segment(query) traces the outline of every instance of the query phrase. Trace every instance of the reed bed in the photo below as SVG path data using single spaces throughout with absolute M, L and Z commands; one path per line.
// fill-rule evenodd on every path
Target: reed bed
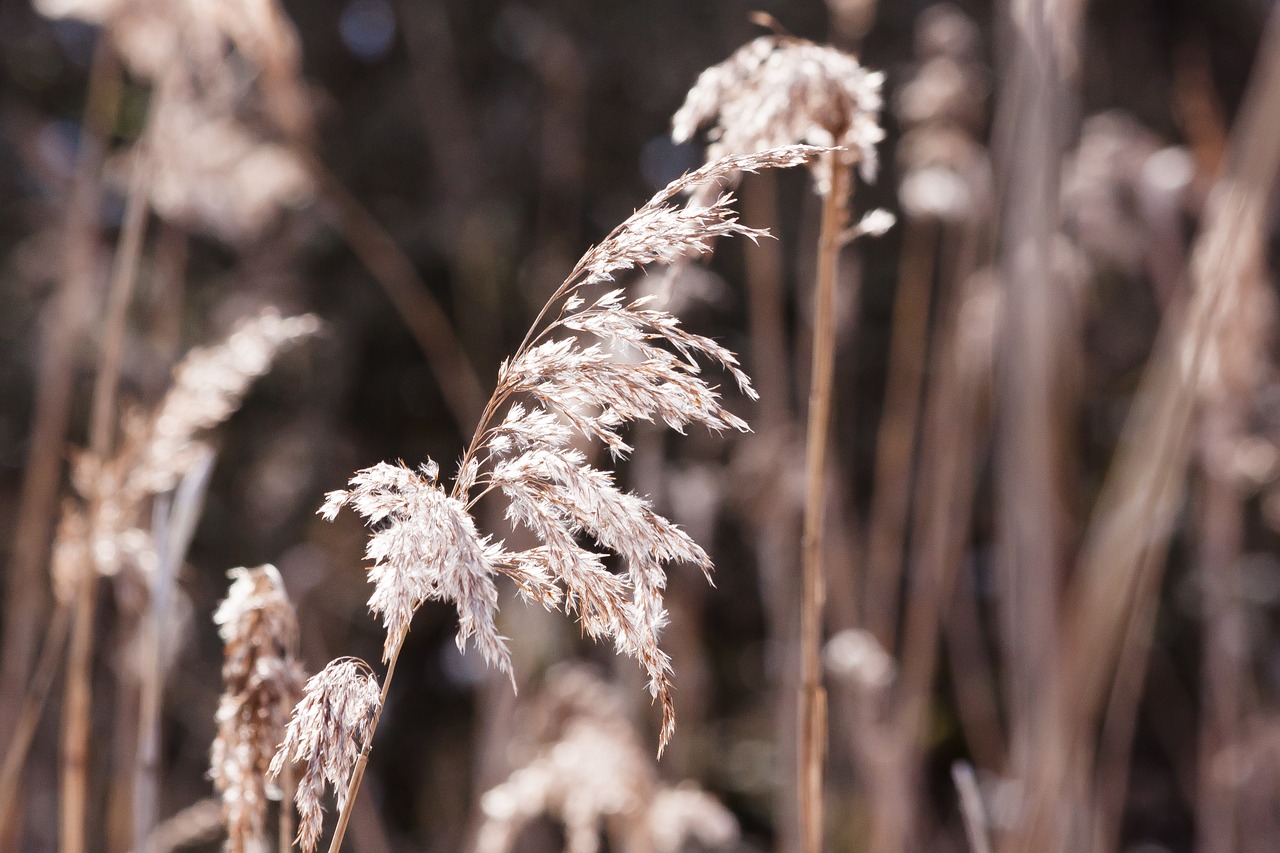
M 0 561 L 0 849 L 65 851 L 292 850 L 677 853 L 694 850 L 1261 853 L 1279 836 L 1280 463 L 1273 196 L 1280 160 L 1280 14 L 1264 4 L 966 3 L 622 4 L 228 0 L 35 0 L 0 10 Z

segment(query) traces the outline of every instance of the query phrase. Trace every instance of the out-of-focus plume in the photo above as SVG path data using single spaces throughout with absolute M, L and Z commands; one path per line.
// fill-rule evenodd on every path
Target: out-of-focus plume
M 582 666 L 569 666 L 552 673 L 533 711 L 537 721 L 531 756 L 502 783 L 484 794 L 480 804 L 485 819 L 478 833 L 477 853 L 508 853 L 526 824 L 545 814 L 564 825 L 568 853 L 597 853 L 602 832 L 607 833 L 613 849 L 623 851 L 655 850 L 659 853 L 677 853 L 691 840 L 704 847 L 717 848 L 733 843 L 739 835 L 736 820 L 718 801 L 689 782 L 670 789 L 658 782 L 656 768 L 628 721 L 623 703 L 616 689 Z
M 77 19 L 102 26 L 129 68 L 152 85 L 151 114 L 141 142 L 110 167 L 119 176 L 124 162 L 137 169 L 144 153 L 150 161 L 149 199 L 157 213 L 230 242 L 242 242 L 255 236 L 279 213 L 309 199 L 312 189 L 307 170 L 288 146 L 272 141 L 272 136 L 297 143 L 309 137 L 311 118 L 301 71 L 296 32 L 274 0 L 39 0 L 36 8 L 48 17 Z
M 1143 214 L 1142 194 L 1147 162 L 1164 147 L 1159 138 L 1130 115 L 1115 110 L 1091 116 L 1083 122 L 1080 143 L 1064 163 L 1061 198 L 1066 225 L 1083 248 L 1100 263 L 1118 267 L 1130 275 L 1140 273 L 1150 238 Z
M 240 404 L 252 381 L 264 373 L 281 350 L 317 332 L 320 323 L 311 314 L 283 319 L 275 310 L 268 310 L 240 324 L 222 344 L 192 350 L 175 368 L 172 386 L 156 410 L 149 414 L 134 412 L 125 417 L 121 447 L 111 459 L 103 459 L 83 450 L 73 464 L 72 481 L 80 500 L 67 502 L 60 525 L 53 564 L 53 584 L 61 599 L 74 587 L 67 579 L 75 574 L 74 560 L 89 554 L 99 575 L 114 575 L 126 567 L 148 573 L 157 558 L 145 515 L 147 498 L 172 490 L 192 466 L 204 458 L 207 448 L 200 435 L 228 418 Z
M 275 566 L 265 565 L 255 569 L 239 568 L 229 571 L 233 583 L 213 617 L 225 646 L 223 691 L 216 717 L 218 732 L 211 749 L 210 775 L 222 799 L 223 818 L 227 833 L 226 850 L 232 853 L 255 853 L 269 849 L 266 821 L 267 799 L 280 799 L 280 791 L 267 782 L 268 767 L 284 734 L 291 709 L 300 697 L 304 675 L 297 658 L 298 629 L 296 615 Z
M 826 0 L 831 17 L 831 23 L 836 41 L 852 45 L 860 43 L 875 22 L 876 0 Z
M 919 219 L 931 218 L 950 223 L 961 222 L 973 215 L 982 216 L 990 213 L 992 179 L 986 150 L 967 132 L 954 126 L 916 128 L 904 135 L 897 148 L 897 157 L 903 176 L 899 189 L 899 201 L 908 216 Z
M 949 2 L 941 2 L 933 5 L 921 12 L 916 22 L 914 52 L 922 59 L 945 57 L 958 61 L 976 61 L 980 59 L 982 43 L 981 31 L 976 22 L 957 6 Z

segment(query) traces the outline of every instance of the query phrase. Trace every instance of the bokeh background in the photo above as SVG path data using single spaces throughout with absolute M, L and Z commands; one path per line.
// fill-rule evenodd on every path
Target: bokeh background
M 887 582 L 897 603 L 883 610 L 865 571 L 883 489 L 906 489 L 913 518 L 928 513 L 928 459 L 961 452 L 970 513 L 953 538 L 954 591 L 944 597 L 923 737 L 910 772 L 910 850 L 966 849 L 951 767 L 972 761 L 997 840 L 1016 825 L 1017 777 L 1006 754 L 1017 713 L 1003 685 L 1023 638 L 1000 570 L 1003 418 L 1000 322 L 969 321 L 978 374 L 954 414 L 965 444 L 932 451 L 920 425 L 904 470 L 882 457 L 896 371 L 894 335 L 908 281 L 924 281 L 925 389 L 947 373 L 951 294 L 1006 249 L 1000 237 L 1019 177 L 1001 146 L 997 106 L 1009 93 L 1015 52 L 1004 5 L 965 1 L 951 8 L 951 49 L 928 45 L 929 2 L 630 2 L 455 0 L 291 0 L 282 6 L 297 34 L 308 129 L 294 137 L 253 94 L 261 82 L 250 62 L 239 70 L 238 117 L 262 145 L 305 146 L 303 178 L 257 210 L 238 202 L 280 177 L 274 160 L 248 175 L 213 165 L 211 184 L 176 184 L 177 202 L 152 206 L 124 346 L 121 399 L 146 406 L 158 401 L 175 358 L 265 304 L 321 317 L 323 334 L 285 354 L 215 437 L 219 455 L 163 646 L 171 660 L 162 708 L 161 818 L 212 797 L 207 768 L 223 653 L 211 618 L 232 567 L 275 563 L 300 613 L 302 658 L 310 672 L 344 653 L 377 661 L 382 637 L 364 607 L 363 528 L 349 515 L 327 524 L 314 511 L 355 469 L 386 459 L 455 461 L 468 438 L 428 357 L 367 260 L 379 258 L 437 299 L 483 389 L 576 258 L 666 182 L 701 161 L 700 147 L 670 142 L 669 119 L 700 72 L 765 30 L 749 14 L 762 9 L 789 33 L 849 49 L 886 74 L 882 169 L 876 185 L 856 188 L 855 209 L 890 208 L 900 226 L 844 253 L 828 635 L 895 651 L 912 605 L 918 537 L 902 533 Z M 795 849 L 790 705 L 798 582 L 798 511 L 816 200 L 804 173 L 747 180 L 741 190 L 744 220 L 779 237 L 760 251 L 732 243 L 683 273 L 672 304 L 692 329 L 729 344 L 772 397 L 731 405 L 758 426 L 751 438 L 639 431 L 621 477 L 690 530 L 718 565 L 712 588 L 693 569 L 673 569 L 669 642 L 675 661 L 679 732 L 656 772 L 670 783 L 691 778 L 726 804 L 740 824 L 739 850 Z M 1077 62 L 1067 93 L 1047 107 L 1060 136 L 1056 184 L 1051 313 L 1069 326 L 1055 350 L 1057 589 L 1065 588 L 1158 330 L 1185 288 L 1184 269 L 1260 46 L 1271 4 L 1262 0 L 1101 0 L 1081 7 Z M 100 352 L 104 293 L 126 206 L 132 152 L 155 96 L 154 81 L 125 66 L 105 130 L 99 200 L 82 226 L 69 226 L 91 67 L 102 29 L 75 16 L 49 19 L 22 0 L 0 0 L 0 560 L 4 573 L 5 708 L 18 707 L 53 604 L 45 561 L 72 448 L 86 446 L 91 389 Z M 1280 641 L 1277 635 L 1280 399 L 1271 359 L 1274 334 L 1259 335 L 1257 372 L 1228 453 L 1243 468 L 1228 490 L 1236 531 L 1224 555 L 1202 516 L 1214 479 L 1194 460 L 1158 590 L 1119 785 L 1106 788 L 1109 834 L 1092 850 L 1273 850 L 1280 825 Z M 518 765 L 538 687 L 564 660 L 586 660 L 617 687 L 647 753 L 655 725 L 634 666 L 582 641 L 570 619 L 531 611 L 504 590 L 503 627 L 515 650 L 521 694 L 455 647 L 452 608 L 428 603 L 417 617 L 388 704 L 348 846 L 359 851 L 463 850 L 476 830 L 478 796 Z M 122 687 L 139 589 L 123 577 L 98 587 L 89 835 L 92 850 L 131 850 L 129 798 L 120 781 L 136 697 Z M 830 850 L 873 848 L 884 795 L 874 766 L 908 759 L 868 756 L 894 706 L 838 655 L 830 653 L 833 698 L 828 800 Z M 61 690 L 55 683 L 23 773 L 14 850 L 57 850 L 57 748 Z M 41 500 L 26 483 L 40 404 L 61 368 L 69 407 Z M 77 233 L 88 284 L 68 310 L 55 298 Z M 172 143 L 171 157 L 216 163 L 220 139 L 195 133 Z M 564 840 L 551 820 L 522 836 L 522 849 L 558 849 Z M 903 189 L 924 162 L 956 180 Z M 1236 699 L 1225 730 L 1210 710 L 1224 688 Z M 1206 829 L 1223 808 L 1234 817 L 1226 836 Z M 927 59 L 951 57 L 917 88 Z M 1222 688 L 1211 666 L 1235 672 Z

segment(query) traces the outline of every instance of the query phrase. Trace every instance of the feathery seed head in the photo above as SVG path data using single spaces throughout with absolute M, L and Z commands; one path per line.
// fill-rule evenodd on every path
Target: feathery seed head
M 853 56 L 794 37 L 762 36 L 742 47 L 723 62 L 703 71 L 673 119 L 673 136 L 679 143 L 691 139 L 701 127 L 709 126 L 708 159 L 801 143 L 841 149 L 833 159 L 841 169 L 858 164 L 863 180 L 874 181 L 878 163 L 875 145 L 885 137 L 879 123 L 883 74 L 866 70 Z M 819 194 L 832 193 L 835 179 L 829 158 L 821 158 L 811 165 Z
M 285 762 L 301 762 L 306 766 L 298 783 L 295 800 L 299 813 L 298 842 L 307 853 L 314 850 L 321 834 L 323 815 L 322 797 L 326 783 L 337 793 L 339 811 L 344 809 L 347 786 L 381 705 L 379 683 L 367 664 L 360 660 L 345 658 L 336 660 L 306 682 L 303 697 L 294 710 L 286 730 L 284 739 L 271 762 L 269 772 L 274 777 L 282 773 Z
M 237 325 L 229 337 L 220 344 L 192 350 L 174 369 L 172 386 L 147 426 L 141 458 L 127 477 L 125 488 L 157 493 L 173 488 L 196 454 L 195 436 L 227 419 L 239 406 L 252 381 L 266 373 L 279 351 L 318 332 L 321 323 L 312 314 L 283 318 L 273 309 L 267 309 Z
M 210 775 L 222 799 L 227 838 L 226 849 L 232 853 L 267 850 L 266 799 L 280 796 L 268 782 L 269 765 L 284 734 L 290 708 L 298 700 L 304 675 L 296 659 L 297 629 L 296 615 L 275 567 L 267 565 L 255 569 L 237 568 L 228 572 L 233 581 L 226 597 L 213 616 L 225 645 L 222 695 L 216 717 L 218 732 L 212 746 Z
M 701 361 L 712 361 L 729 373 L 744 396 L 756 396 L 735 355 L 713 340 L 686 331 L 675 317 L 644 298 L 628 302 L 619 288 L 590 299 L 584 289 L 611 281 L 620 271 L 708 252 L 716 238 L 736 233 L 756 240 L 765 233 L 739 224 L 727 194 L 706 205 L 677 206 L 672 200 L 689 189 L 726 182 L 741 172 L 806 164 L 827 149 L 797 145 L 738 154 L 714 161 L 672 182 L 584 255 L 552 297 L 516 353 L 500 365 L 497 386 L 448 492 L 433 462 L 415 472 L 404 465 L 383 463 L 355 473 L 348 489 L 331 492 L 319 512 L 330 521 L 344 505 L 353 508 L 374 528 L 366 550 L 374 591 L 368 603 L 386 627 L 385 660 L 395 659 L 416 609 L 427 599 L 452 601 L 460 613 L 459 646 L 473 636 L 488 663 L 511 673 L 506 640 L 497 634 L 495 572 L 511 578 L 524 598 L 576 614 L 586 635 L 613 642 L 618 652 L 634 658 L 647 673 L 649 692 L 663 707 L 659 753 L 675 729 L 670 659 L 658 644 L 667 615 L 663 605 L 666 563 L 685 562 L 711 572 L 710 558 L 691 538 L 639 496 L 617 488 L 610 473 L 596 468 L 573 446 L 575 437 L 598 440 L 617 457 L 631 451 L 619 432 L 627 422 L 660 420 L 679 431 L 691 424 L 746 431 L 747 423 L 724 407 L 717 391 L 701 377 Z M 480 535 L 470 514 L 473 490 L 500 492 L 507 500 L 506 517 L 534 534 L 541 545 L 514 553 Z M 625 560 L 625 575 L 606 569 L 603 554 L 581 544 L 584 536 Z

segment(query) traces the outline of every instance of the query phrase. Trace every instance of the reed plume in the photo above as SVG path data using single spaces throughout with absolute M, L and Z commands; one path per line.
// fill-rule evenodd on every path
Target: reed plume
M 811 146 L 794 146 L 721 159 L 674 180 L 581 258 L 538 315 L 516 353 L 500 365 L 497 384 L 450 485 L 440 480 L 440 467 L 431 460 L 416 469 L 384 462 L 354 474 L 347 489 L 331 492 L 319 513 L 330 519 L 347 506 L 376 528 L 366 548 L 374 590 L 368 604 L 387 630 L 383 653 L 388 669 L 378 698 L 371 673 L 357 674 L 352 663 L 339 664 L 341 672 L 312 679 L 274 764 L 279 770 L 287 757 L 308 762 L 297 797 L 305 821 L 299 837 L 308 851 L 317 841 L 316 783 L 323 776 L 339 793 L 339 818 L 330 850 L 339 849 L 402 644 L 415 611 L 426 600 L 451 601 L 459 613 L 458 648 L 471 639 L 489 665 L 511 674 L 510 652 L 495 626 L 498 576 L 510 577 L 526 599 L 575 614 L 586 634 L 637 660 L 647 677 L 649 693 L 661 706 L 660 754 L 675 730 L 670 660 L 658 643 L 664 623 L 665 564 L 684 561 L 711 573 L 711 559 L 688 535 L 654 511 L 646 499 L 618 488 L 609 472 L 595 468 L 570 442 L 576 437 L 598 440 L 617 458 L 631 451 L 620 431 L 627 422 L 660 420 L 678 431 L 696 423 L 713 430 L 748 430 L 746 422 L 723 407 L 719 393 L 702 378 L 699 358 L 722 366 L 748 398 L 756 393 L 733 353 L 712 340 L 689 332 L 648 297 L 628 301 L 620 288 L 589 299 L 587 293 L 628 270 L 709 252 L 715 238 L 737 234 L 756 240 L 765 233 L 739 223 L 726 192 L 704 207 L 673 204 L 679 194 L 744 172 L 801 165 L 822 152 Z M 478 530 L 471 513 L 477 501 L 494 491 L 507 498 L 506 519 L 529 530 L 542 544 L 517 552 Z M 322 718 L 319 710 L 354 694 L 367 723 Z M 582 546 L 584 535 L 626 562 L 626 574 L 615 574 L 605 565 L 606 554 Z M 335 736 L 325 726 L 339 725 L 344 733 L 335 752 L 319 749 Z M 348 747 L 361 740 L 359 756 Z
M 298 628 L 296 614 L 275 566 L 265 565 L 254 569 L 238 568 L 229 571 L 232 582 L 227 595 L 213 616 L 226 649 L 223 667 L 223 691 L 216 717 L 218 732 L 211 749 L 210 775 L 222 799 L 222 814 L 227 833 L 225 849 L 231 853 L 254 853 L 269 850 L 266 822 L 267 799 L 280 799 L 280 791 L 267 783 L 269 765 L 284 734 L 290 711 L 300 697 L 304 674 L 297 658 Z M 285 833 L 283 840 L 287 842 L 292 833 Z

